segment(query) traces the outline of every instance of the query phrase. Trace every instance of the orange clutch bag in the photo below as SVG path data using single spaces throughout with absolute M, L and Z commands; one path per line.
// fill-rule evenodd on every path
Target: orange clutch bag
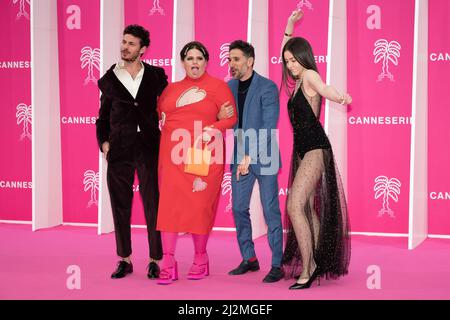
M 209 172 L 209 168 L 211 161 L 211 151 L 206 148 L 206 143 L 204 149 L 196 147 L 198 143 L 202 138 L 201 134 L 195 141 L 193 147 L 188 148 L 187 157 L 185 163 L 185 167 L 184 172 L 195 175 L 200 176 L 207 176 Z M 202 146 L 202 143 L 199 144 Z

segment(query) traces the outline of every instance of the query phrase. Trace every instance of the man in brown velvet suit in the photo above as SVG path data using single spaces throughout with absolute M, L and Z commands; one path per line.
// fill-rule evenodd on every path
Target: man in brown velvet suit
M 121 61 L 113 65 L 97 83 L 101 92 L 101 105 L 96 126 L 98 145 L 108 161 L 107 180 L 112 209 L 115 231 L 117 254 L 122 258 L 111 278 L 122 278 L 133 272 L 133 266 L 131 262 L 131 232 L 130 227 L 133 192 L 132 188 L 135 172 L 137 171 L 147 227 L 150 257 L 147 276 L 152 279 L 159 277 L 159 269 L 158 262 L 162 257 L 162 250 L 160 234 L 156 229 L 159 193 L 157 172 L 160 137 L 158 115 L 156 110 L 157 100 L 167 84 L 167 77 L 163 69 L 149 65 L 141 61 L 141 57 L 150 45 L 149 32 L 139 25 L 130 25 L 124 29 L 121 47 Z

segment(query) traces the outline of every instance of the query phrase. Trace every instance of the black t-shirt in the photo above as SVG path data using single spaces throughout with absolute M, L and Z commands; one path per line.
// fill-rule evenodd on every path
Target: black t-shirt
M 238 128 L 242 129 L 243 117 L 243 113 L 245 102 L 246 97 L 253 78 L 254 72 L 252 72 L 252 74 L 250 78 L 244 81 L 239 81 L 238 92 L 238 99 L 239 121 Z

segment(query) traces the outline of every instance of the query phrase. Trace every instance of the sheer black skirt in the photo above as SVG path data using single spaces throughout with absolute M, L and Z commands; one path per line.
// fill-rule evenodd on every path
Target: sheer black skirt
M 287 278 L 297 277 L 302 273 L 303 263 L 298 242 L 298 237 L 311 244 L 312 259 L 308 259 L 310 266 L 313 262 L 321 271 L 321 275 L 333 279 L 348 273 L 350 258 L 351 245 L 349 232 L 350 228 L 347 213 L 347 206 L 344 191 L 331 148 L 314 150 L 314 157 L 308 157 L 308 151 L 300 160 L 300 154 L 294 149 L 291 166 L 289 182 L 289 190 L 284 217 L 284 226 L 287 231 L 285 235 L 285 247 L 283 255 L 283 266 Z M 296 237 L 288 212 L 288 202 L 293 192 L 302 192 L 291 188 L 302 162 L 308 160 L 302 166 L 302 179 L 312 173 L 310 176 L 317 177 L 312 187 L 309 197 L 311 201 L 302 202 L 301 208 L 294 214 L 304 214 L 310 231 Z M 291 210 L 294 205 L 291 200 Z M 323 166 L 318 162 L 323 161 Z M 313 215 L 318 217 L 313 219 Z

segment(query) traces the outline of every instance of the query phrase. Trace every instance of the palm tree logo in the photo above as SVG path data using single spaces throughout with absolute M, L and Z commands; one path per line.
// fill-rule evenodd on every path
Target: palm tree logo
M 99 172 L 97 172 L 97 173 L 92 170 L 87 170 L 84 174 L 84 178 L 83 182 L 84 186 L 84 190 L 85 192 L 89 190 L 91 191 L 90 194 L 90 201 L 89 201 L 87 206 L 88 208 L 92 206 L 93 205 L 97 205 L 98 207 L 97 192 L 99 189 Z
M 398 58 L 400 58 L 400 54 L 401 46 L 397 41 L 393 41 L 389 42 L 384 39 L 380 39 L 375 42 L 374 46 L 375 46 L 373 53 L 374 57 L 374 63 L 379 63 L 382 59 L 382 73 L 378 77 L 377 81 L 381 81 L 382 79 L 387 77 L 392 81 L 394 81 L 394 76 L 390 73 L 389 68 L 389 62 L 391 62 L 395 65 L 398 65 Z
M 225 210 L 225 212 L 227 212 L 231 210 L 232 206 L 232 196 L 231 177 L 231 173 L 229 172 L 225 172 L 224 175 L 223 180 L 221 185 L 222 189 L 222 195 L 224 196 L 228 193 L 230 193 L 229 202 Z
M 297 3 L 297 10 L 301 10 L 303 7 L 307 7 L 309 10 L 313 10 L 312 4 L 307 0 L 302 0 Z
M 98 48 L 93 49 L 88 46 L 86 46 L 81 49 L 81 55 L 80 59 L 81 63 L 81 68 L 84 69 L 87 65 L 88 69 L 88 73 L 87 77 L 84 82 L 84 85 L 86 85 L 90 82 L 96 83 L 97 78 L 94 75 L 94 68 L 98 70 L 99 72 L 100 68 L 100 49 Z
M 161 1 L 157 0 L 154 0 L 153 2 L 153 6 L 151 10 L 150 11 L 149 15 L 153 15 L 155 12 L 159 12 L 161 15 L 165 15 L 164 12 L 163 8 L 162 7 L 161 8 L 159 2 Z
M 25 7 L 25 3 L 29 3 L 27 4 L 30 5 L 30 0 L 13 0 L 13 4 L 17 4 L 18 1 L 19 3 L 19 12 L 16 17 L 17 20 L 21 18 L 22 16 L 29 20 L 30 19 L 29 15 L 30 14 L 26 12 Z
M 27 106 L 26 104 L 22 103 L 20 103 L 16 108 L 16 113 L 17 123 L 18 125 L 22 124 L 23 131 L 21 135 L 20 140 L 23 140 L 26 136 L 30 141 L 31 139 L 30 126 L 31 126 L 32 120 L 32 109 L 31 105 Z
M 223 67 L 223 66 L 228 64 L 229 53 L 229 49 L 230 43 L 223 43 L 220 48 L 220 52 L 219 59 L 221 60 L 220 62 L 220 66 Z M 228 73 L 227 75 L 224 79 L 225 82 L 229 81 L 232 78 L 230 74 L 230 70 L 228 66 Z
M 386 213 L 392 218 L 395 218 L 394 213 L 389 207 L 389 198 L 393 199 L 396 202 L 398 202 L 398 196 L 400 193 L 401 182 L 395 178 L 390 179 L 385 176 L 379 176 L 375 178 L 375 184 L 374 188 L 375 194 L 375 200 L 383 196 L 383 204 L 382 208 L 378 213 L 378 217 L 380 217 Z

